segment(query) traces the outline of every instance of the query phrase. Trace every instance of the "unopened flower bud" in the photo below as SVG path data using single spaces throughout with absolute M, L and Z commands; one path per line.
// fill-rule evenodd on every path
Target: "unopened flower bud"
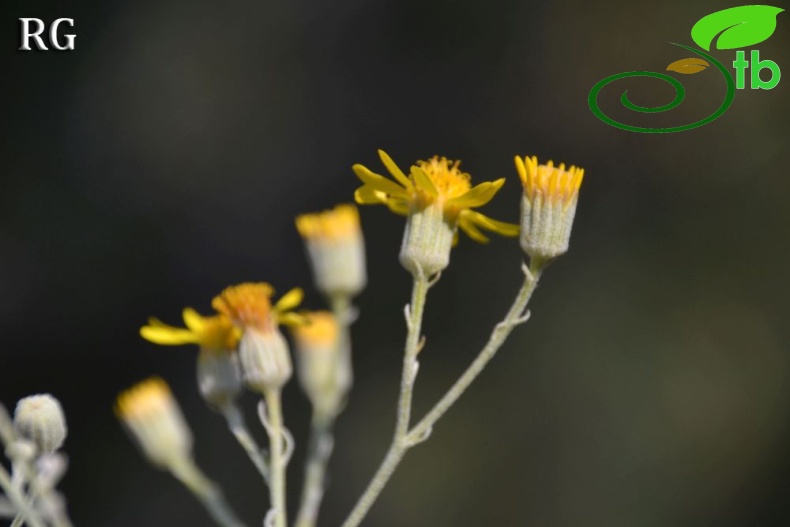
M 116 414 L 137 441 L 143 452 L 152 463 L 163 468 L 170 467 L 190 457 L 193 439 L 190 431 L 181 411 L 168 386 L 162 379 L 152 378 L 138 384 L 119 395 L 115 408 Z
M 333 209 L 318 213 L 301 215 L 296 218 L 296 226 L 305 243 L 316 287 L 322 293 L 328 296 L 340 295 L 349 297 L 357 295 L 365 286 L 367 281 L 364 243 L 357 209 L 352 205 L 338 205 Z
M 14 426 L 17 434 L 22 438 L 32 442 L 41 453 L 49 453 L 53 452 L 61 447 L 67 435 L 67 430 L 64 413 L 58 400 L 48 394 L 41 394 L 23 398 L 17 404 L 14 417 Z
M 530 257 L 549 260 L 563 254 L 567 251 L 578 199 L 578 194 L 584 173 L 583 169 L 572 166 L 566 170 L 564 163 L 555 168 L 551 161 L 546 165 L 538 165 L 537 157 L 515 158 L 516 166 L 524 188 L 522 203 L 522 221 L 520 242 L 523 249 Z
M 266 391 L 279 389 L 291 378 L 293 370 L 288 345 L 280 330 L 276 326 L 264 331 L 251 327 L 246 329 L 240 341 L 239 350 L 244 381 L 252 390 L 261 393 Z

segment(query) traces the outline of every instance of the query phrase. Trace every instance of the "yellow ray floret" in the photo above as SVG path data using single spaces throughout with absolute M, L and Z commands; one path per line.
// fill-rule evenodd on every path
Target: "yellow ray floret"
M 427 161 L 419 161 L 411 167 L 408 177 L 384 151 L 378 150 L 382 162 L 395 181 L 375 173 L 360 164 L 353 165 L 353 170 L 364 185 L 355 191 L 355 200 L 360 204 L 383 204 L 396 214 L 407 215 L 413 211 L 418 211 L 434 205 L 441 207 L 445 218 L 453 227 L 458 226 L 473 239 L 480 242 L 485 242 L 489 239 L 480 232 L 480 228 L 495 232 L 504 236 L 516 236 L 519 232 L 519 225 L 496 221 L 470 209 L 486 205 L 505 183 L 504 177 L 492 182 L 484 182 L 472 187 L 470 174 L 460 171 L 460 161 L 453 161 L 443 157 L 435 156 Z
M 317 213 L 305 214 L 296 217 L 297 230 L 303 238 L 330 241 L 348 238 L 357 235 L 360 231 L 359 213 L 355 205 L 343 204 L 332 209 Z
M 275 304 L 271 305 L 271 298 L 274 294 L 274 288 L 268 283 L 261 282 L 259 283 L 245 283 L 228 287 L 212 300 L 212 306 L 220 313 L 228 317 L 236 324 L 243 327 L 252 327 L 262 331 L 270 331 L 279 324 L 293 325 L 303 323 L 302 317 L 290 311 L 301 303 L 303 296 L 303 291 L 299 288 L 294 288 L 287 293 Z
M 155 318 L 149 319 L 149 324 L 140 328 L 140 335 L 145 339 L 156 344 L 165 345 L 197 344 L 204 349 L 217 351 L 222 350 L 232 350 L 236 348 L 240 335 L 240 331 L 227 316 L 221 314 L 216 316 L 204 317 L 191 308 L 184 308 L 182 315 L 186 328 L 181 328 L 168 325 Z
M 515 156 L 515 162 L 527 199 L 533 200 L 538 193 L 546 199 L 561 201 L 567 205 L 577 197 L 584 174 L 584 170 L 571 165 L 566 171 L 565 163 L 555 167 L 551 160 L 545 165 L 539 165 L 536 156 L 522 158 Z

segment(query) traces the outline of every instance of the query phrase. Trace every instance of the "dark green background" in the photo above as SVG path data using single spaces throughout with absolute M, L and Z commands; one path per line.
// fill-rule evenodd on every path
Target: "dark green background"
M 62 485 L 77 526 L 210 525 L 201 507 L 170 477 L 149 467 L 127 439 L 110 410 L 117 392 L 153 373 L 169 380 L 196 433 L 196 457 L 252 525 L 260 525 L 268 494 L 218 417 L 202 406 L 194 381 L 195 350 L 158 348 L 139 339 L 137 329 L 152 314 L 175 324 L 185 304 L 207 312 L 211 297 L 229 283 L 268 280 L 281 292 L 305 284 L 310 307 L 320 307 L 293 223 L 294 215 L 349 201 L 358 183 L 349 168 L 356 161 L 380 169 L 375 150 L 383 147 L 402 165 L 437 154 L 460 159 L 476 181 L 507 177 L 508 183 L 485 212 L 499 219 L 517 221 L 520 187 L 511 158 L 525 153 L 581 165 L 586 171 L 570 252 L 548 270 L 532 302 L 533 320 L 516 332 L 481 378 L 436 428 L 430 441 L 411 452 L 370 514 L 370 526 L 690 527 L 785 526 L 790 518 L 790 369 L 788 320 L 790 79 L 771 91 L 740 90 L 726 115 L 697 130 L 667 135 L 642 135 L 607 127 L 588 110 L 587 93 L 599 79 L 626 70 L 660 71 L 685 55 L 669 42 L 691 43 L 689 32 L 695 21 L 734 2 L 473 2 L 469 0 L 355 2 L 163 0 L 159 2 L 7 2 L 0 19 L 2 126 L 0 184 L 0 400 L 8 406 L 29 393 L 48 391 L 60 398 L 68 414 L 70 470 Z M 380 461 L 392 434 L 409 279 L 396 262 L 403 221 L 380 207 L 361 210 L 368 248 L 370 285 L 359 299 L 360 319 L 353 329 L 357 383 L 340 423 L 323 525 L 339 525 Z M 431 291 L 425 325 L 428 340 L 417 384 L 415 413 L 424 413 L 465 367 L 508 306 L 520 279 L 520 251 L 515 241 L 496 239 L 487 248 L 462 238 L 439 285 Z M 616 106 L 622 89 L 638 104 L 664 104 L 674 96 L 666 85 L 649 79 L 626 81 L 601 95 L 602 109 L 633 124 L 668 126 L 695 121 L 713 111 L 724 97 L 724 83 L 714 70 L 683 78 L 687 101 L 668 115 L 630 114 Z M 75 18 L 76 51 L 18 53 L 19 17 Z M 285 389 L 286 418 L 299 446 L 289 473 L 292 507 L 299 488 L 309 408 L 294 382 Z M 757 48 L 790 74 L 790 15 L 782 13 L 776 34 Z M 718 60 L 731 64 L 735 51 L 714 51 Z

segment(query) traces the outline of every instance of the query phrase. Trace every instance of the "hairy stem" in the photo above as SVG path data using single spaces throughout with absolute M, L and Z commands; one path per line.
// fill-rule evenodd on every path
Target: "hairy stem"
M 268 424 L 267 431 L 269 435 L 271 456 L 270 461 L 270 490 L 271 506 L 273 510 L 273 527 L 286 527 L 287 523 L 286 500 L 286 481 L 285 440 L 283 428 L 283 421 L 281 403 L 281 393 L 279 389 L 267 390 L 264 394 L 268 415 Z
M 411 411 L 411 405 L 413 389 L 418 367 L 417 356 L 420 350 L 420 335 L 423 315 L 429 283 L 426 277 L 421 273 L 416 273 L 414 277 L 411 301 L 406 311 L 407 319 L 407 335 L 404 355 L 400 394 L 398 404 L 396 428 L 392 443 L 386 456 L 367 488 L 344 523 L 342 527 L 357 527 L 364 518 L 398 465 L 408 447 L 407 440 Z
M 527 320 L 526 307 L 537 285 L 540 274 L 545 264 L 542 260 L 534 259 L 529 268 L 524 265 L 524 282 L 506 316 L 493 330 L 488 341 L 475 360 L 434 407 L 413 429 L 409 430 L 412 393 L 418 365 L 416 358 L 421 345 L 419 336 L 426 294 L 429 284 L 424 278 L 415 277 L 411 306 L 408 312 L 408 332 L 395 437 L 381 465 L 342 527 L 357 527 L 362 521 L 406 453 L 408 449 L 427 439 L 432 427 L 458 399 L 480 373 L 503 344 L 514 328 Z
M 429 434 L 432 427 L 460 397 L 481 372 L 503 344 L 514 328 L 521 323 L 526 322 L 527 315 L 526 307 L 537 285 L 543 264 L 537 261 L 533 261 L 531 268 L 525 270 L 525 277 L 524 282 L 515 300 L 506 316 L 493 330 L 487 343 L 469 367 L 439 401 L 412 430 L 408 435 L 409 441 L 413 443 L 418 442 Z

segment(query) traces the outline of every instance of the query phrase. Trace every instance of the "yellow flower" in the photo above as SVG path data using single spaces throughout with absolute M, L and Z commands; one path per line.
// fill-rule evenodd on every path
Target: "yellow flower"
M 270 332 L 280 324 L 291 325 L 303 323 L 302 316 L 289 311 L 301 304 L 304 292 L 299 288 L 294 288 L 287 293 L 275 304 L 271 305 L 271 298 L 274 294 L 274 288 L 269 283 L 245 283 L 228 287 L 212 300 L 212 305 L 217 311 L 230 319 L 236 324 L 245 328 L 251 327 L 263 332 Z
M 145 339 L 156 344 L 169 345 L 197 344 L 203 349 L 216 351 L 225 350 L 232 350 L 236 348 L 240 337 L 240 331 L 227 316 L 221 314 L 216 316 L 204 317 L 191 308 L 184 308 L 182 315 L 186 328 L 181 328 L 168 325 L 155 318 L 149 318 L 149 324 L 140 328 L 140 335 Z
M 539 165 L 536 157 L 521 157 L 515 156 L 515 164 L 524 188 L 524 195 L 522 201 L 522 219 L 520 243 L 523 249 L 531 258 L 552 259 L 566 252 L 569 246 L 569 240 L 577 206 L 579 189 L 584 175 L 584 169 L 571 166 L 566 170 L 564 163 L 556 167 L 550 160 L 547 165 Z
M 469 174 L 462 172 L 459 168 L 460 162 L 436 156 L 427 161 L 418 161 L 410 170 L 409 176 L 405 175 L 390 157 L 384 151 L 378 150 L 379 155 L 384 165 L 396 181 L 391 180 L 373 172 L 358 163 L 352 168 L 363 184 L 354 194 L 358 204 L 383 204 L 397 214 L 408 215 L 434 205 L 442 209 L 444 218 L 452 228 L 460 227 L 475 241 L 485 243 L 489 239 L 479 230 L 481 228 L 506 236 L 517 236 L 519 231 L 518 225 L 493 220 L 471 209 L 487 204 L 504 184 L 504 178 L 491 182 L 484 182 L 472 187 Z

